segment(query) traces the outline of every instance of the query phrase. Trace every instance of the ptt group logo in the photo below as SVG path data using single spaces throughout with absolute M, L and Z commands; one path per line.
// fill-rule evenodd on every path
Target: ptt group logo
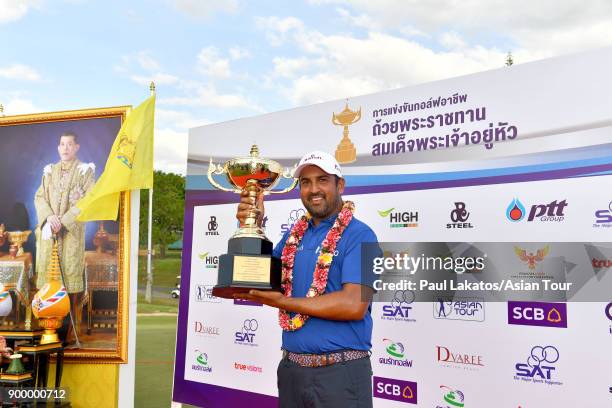
M 560 360 L 560 354 L 557 348 L 551 345 L 545 346 L 536 346 L 532 347 L 531 351 L 525 362 L 515 364 L 515 371 L 514 380 L 519 381 L 530 382 L 536 384 L 545 384 L 553 386 L 563 385 L 563 383 L 556 380 L 557 375 L 555 364 Z
M 446 226 L 447 229 L 470 229 L 475 227 L 469 222 L 467 222 L 471 214 L 466 210 L 466 204 L 463 202 L 455 202 L 454 204 L 455 208 L 450 212 L 451 223 L 447 223 Z
M 194 333 L 201 336 L 210 337 L 216 337 L 220 335 L 220 328 L 216 326 L 210 326 L 201 321 L 195 321 L 194 324 Z
M 417 383 L 415 382 L 401 380 L 374 376 L 373 379 L 373 397 L 412 404 L 417 404 L 418 400 L 417 395 Z
M 399 290 L 395 292 L 394 297 L 391 302 L 384 303 L 382 307 L 382 314 L 381 318 L 384 320 L 409 322 L 413 323 L 417 321 L 412 317 L 413 312 L 413 307 L 411 306 L 415 299 L 415 295 L 414 291 L 408 290 Z
M 378 213 L 381 217 L 389 219 L 389 228 L 413 228 L 418 227 L 419 217 L 418 211 L 395 211 L 395 208 L 391 208 L 386 210 L 379 210 Z
M 213 285 L 199 285 L 199 284 L 195 286 L 194 295 L 196 303 L 197 302 L 221 303 L 221 298 L 212 295 Z
M 450 296 L 445 298 L 439 298 L 437 302 L 433 302 L 433 317 L 436 319 L 473 321 L 482 322 L 485 320 L 485 304 L 483 298 L 466 298 L 454 299 Z
M 257 319 L 245 319 L 240 330 L 235 332 L 235 338 L 234 343 L 240 345 L 253 346 L 257 347 L 258 345 L 255 338 L 257 330 L 259 325 Z
M 561 222 L 565 220 L 565 210 L 568 205 L 566 198 L 560 201 L 556 200 L 549 203 L 535 204 L 530 207 L 529 212 L 526 211 L 526 208 L 518 198 L 514 198 L 510 203 L 506 209 L 506 218 L 512 222 L 517 222 L 521 221 L 527 217 L 527 222 L 539 221 L 540 222 Z
M 208 231 L 204 234 L 207 236 L 217 236 L 219 235 L 217 217 L 215 216 L 210 216 L 210 217 L 209 221 L 207 225 Z
M 595 221 L 593 225 L 594 228 L 608 228 L 612 227 L 612 201 L 610 201 L 607 209 L 601 209 L 595 211 Z
M 461 391 L 444 385 L 440 385 L 440 389 L 441 389 L 443 393 L 442 397 L 443 401 L 443 405 L 436 405 L 436 408 L 440 408 L 465 407 L 465 394 Z
M 207 354 L 196 349 L 195 352 L 195 360 L 191 367 L 193 371 L 205 372 L 209 373 L 212 372 L 212 367 L 209 362 L 208 356 Z
M 289 216 L 287 221 L 288 222 L 281 225 L 281 230 L 280 234 L 283 235 L 287 232 L 291 230 L 293 226 L 302 216 L 306 215 L 306 211 L 304 209 L 300 208 L 301 209 L 295 209 L 290 211 Z
M 437 360 L 443 367 L 450 368 L 458 368 L 473 371 L 485 366 L 483 356 L 479 354 L 469 353 L 463 351 L 451 350 L 449 347 L 437 345 L 436 348 Z
M 199 258 L 204 262 L 205 266 L 205 268 L 210 269 L 214 269 L 218 267 L 219 260 L 219 256 L 214 256 L 210 254 L 210 252 L 199 253 Z
M 386 353 L 384 357 L 379 357 L 379 363 L 383 365 L 389 365 L 402 367 L 407 368 L 412 368 L 413 364 L 413 360 L 409 359 L 405 357 L 405 348 L 403 344 L 399 342 L 395 342 L 389 339 L 383 339 L 384 344 Z
M 515 325 L 538 326 L 545 327 L 568 328 L 567 309 L 567 305 L 563 303 L 531 302 L 523 301 L 508 301 L 508 324 Z

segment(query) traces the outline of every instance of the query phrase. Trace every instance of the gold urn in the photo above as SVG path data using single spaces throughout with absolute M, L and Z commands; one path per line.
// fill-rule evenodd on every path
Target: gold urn
M 7 233 L 9 241 L 12 246 L 17 249 L 15 256 L 21 256 L 24 254 L 23 245 L 27 240 L 32 231 L 28 230 L 26 231 L 11 231 Z

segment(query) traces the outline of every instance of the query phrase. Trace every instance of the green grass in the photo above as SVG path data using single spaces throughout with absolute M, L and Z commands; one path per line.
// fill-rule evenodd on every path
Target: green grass
M 148 313 L 146 314 L 155 313 L 178 313 L 178 299 L 174 299 L 169 296 L 169 294 L 167 298 L 163 298 L 154 296 L 152 299 L 152 303 L 145 302 L 144 294 L 138 293 L 137 314 Z
M 152 264 L 153 280 L 154 286 L 167 288 L 174 287 L 176 283 L 176 276 L 180 275 L 181 269 L 181 251 L 167 251 L 165 259 L 155 255 L 152 260 Z M 147 261 L 146 256 L 141 256 L 139 259 L 139 270 L 138 277 L 139 287 L 143 287 L 146 283 L 146 273 Z
M 137 321 L 136 373 L 135 394 L 135 407 L 169 407 L 171 400 L 176 330 L 177 321 L 176 317 L 158 316 L 138 316 Z

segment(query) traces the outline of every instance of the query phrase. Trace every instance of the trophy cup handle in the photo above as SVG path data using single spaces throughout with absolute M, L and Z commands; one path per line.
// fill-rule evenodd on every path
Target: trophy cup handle
M 213 174 L 225 174 L 225 169 L 218 166 L 213 163 L 211 157 L 209 164 L 207 176 L 210 183 L 216 188 L 223 191 L 230 192 L 240 192 L 240 190 L 233 189 L 229 189 L 224 187 L 216 181 L 214 179 Z
M 273 194 L 281 194 L 286 193 L 292 190 L 296 187 L 298 183 L 298 179 L 293 177 L 292 174 L 297 166 L 295 164 L 292 170 L 285 170 L 285 172 L 280 176 L 283 178 L 291 179 L 293 178 L 293 181 L 290 186 L 282 190 L 277 191 L 271 190 L 264 190 L 264 195 Z

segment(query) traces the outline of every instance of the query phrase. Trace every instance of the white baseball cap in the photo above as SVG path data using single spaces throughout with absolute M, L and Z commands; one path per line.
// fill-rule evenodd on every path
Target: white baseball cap
M 321 151 L 313 151 L 305 154 L 301 159 L 296 169 L 294 170 L 293 177 L 298 178 L 303 168 L 310 165 L 314 165 L 318 167 L 328 174 L 332 174 L 342 178 L 341 168 L 336 159 L 328 153 Z

